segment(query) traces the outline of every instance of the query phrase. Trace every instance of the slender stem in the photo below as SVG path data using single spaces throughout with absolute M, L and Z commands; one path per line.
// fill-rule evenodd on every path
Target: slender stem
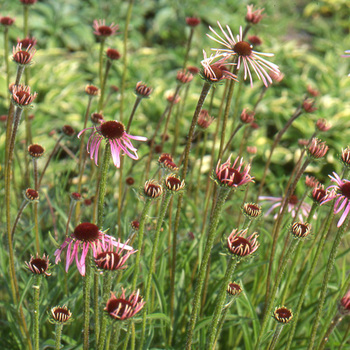
M 105 39 L 104 37 L 101 37 L 100 47 L 99 56 L 99 79 L 100 87 L 102 88 L 104 82 L 103 79 L 103 55 L 104 51 Z M 100 107 L 100 102 L 99 104 L 99 109 Z M 101 100 L 100 101 L 101 103 Z
M 195 204 L 197 204 L 197 200 L 200 187 L 200 177 L 201 177 L 203 161 L 205 154 L 207 146 L 208 133 L 207 129 L 204 133 L 204 139 L 202 145 L 202 150 L 201 154 L 199 158 L 200 159 L 200 163 L 198 169 L 196 184 L 195 189 L 194 200 Z
M 115 321 L 114 331 L 112 337 L 112 341 L 110 346 L 109 349 L 114 350 L 116 350 L 118 348 L 118 344 L 120 333 L 121 325 L 122 321 Z
M 58 322 L 55 326 L 55 350 L 60 350 L 61 346 L 61 336 L 62 332 L 63 324 L 58 324 Z
M 104 275 L 103 276 L 103 288 L 102 305 L 106 305 L 109 295 L 111 289 L 112 275 L 109 271 L 105 271 Z M 101 319 L 101 325 L 99 337 L 96 341 L 96 344 L 98 344 L 98 350 L 103 350 L 105 341 L 106 335 L 108 316 L 104 313 L 103 312 Z
M 226 144 L 222 152 L 222 155 L 224 155 L 227 149 L 228 149 L 232 142 L 234 137 L 241 128 L 244 125 L 241 123 L 239 123 L 236 128 L 231 135 L 229 140 Z
M 131 322 L 131 335 L 130 350 L 134 350 L 135 348 L 135 340 L 136 336 L 135 327 L 135 323 L 133 322 Z
M 331 334 L 332 334 L 334 330 L 341 321 L 342 321 L 343 317 L 339 312 L 337 312 L 330 324 L 325 334 L 322 339 L 320 346 L 319 345 L 318 350 L 323 350 L 327 343 Z
M 225 275 L 222 281 L 221 287 L 217 296 L 215 303 L 215 307 L 212 320 L 209 329 L 209 335 L 207 341 L 206 349 L 210 350 L 213 349 L 215 338 L 221 335 L 217 333 L 220 316 L 223 310 L 226 298 L 226 294 L 227 286 L 231 279 L 234 271 L 236 267 L 239 262 L 239 260 L 234 257 L 230 259 L 230 260 L 226 269 Z
M 329 256 L 321 290 L 316 315 L 314 319 L 313 327 L 311 333 L 310 341 L 308 346 L 308 350 L 313 349 L 317 333 L 318 326 L 320 321 L 323 308 L 326 296 L 328 284 L 332 272 L 336 257 L 337 251 L 343 236 L 348 226 L 350 217 L 347 216 L 346 220 L 339 228 L 333 243 L 332 249 Z
M 29 5 L 24 4 L 23 7 L 23 20 L 24 24 L 23 31 L 25 39 L 27 37 L 28 37 L 29 32 L 28 19 L 29 9 Z
M 284 325 L 279 323 L 275 331 L 272 341 L 270 345 L 269 350 L 274 350 L 277 343 L 280 335 L 283 329 Z
M 9 43 L 8 26 L 4 26 L 4 58 L 5 62 L 6 80 L 6 87 L 8 96 L 10 96 L 9 87 L 10 82 L 9 63 Z
M 187 68 L 186 67 L 189 55 L 190 47 L 191 49 L 191 44 L 194 32 L 194 27 L 191 27 L 190 30 L 190 34 L 187 41 L 185 56 L 184 58 L 183 69 Z
M 302 105 L 298 106 L 296 110 L 289 120 L 287 122 L 284 127 L 280 130 L 276 136 L 272 146 L 270 152 L 269 156 L 266 162 L 262 178 L 260 183 L 258 192 L 257 197 L 257 201 L 262 192 L 263 186 L 264 186 L 267 173 L 269 166 L 271 162 L 272 155 L 274 151 L 281 139 L 284 134 L 295 120 L 302 114 Z
M 101 112 L 103 110 L 104 96 L 107 79 L 110 69 L 112 65 L 112 61 L 109 59 L 107 59 L 106 65 L 105 72 L 101 86 L 101 90 L 99 102 L 98 107 L 99 112 Z
M 140 261 L 143 242 L 144 228 L 147 218 L 151 203 L 151 199 L 146 199 L 146 200 L 141 216 L 139 224 L 138 237 L 138 249 L 136 254 L 135 267 L 133 275 L 132 287 L 131 290 L 135 290 L 140 267 Z
M 106 145 L 101 170 L 101 178 L 99 188 L 98 209 L 97 225 L 101 230 L 103 226 L 104 202 L 106 190 L 106 185 L 108 170 L 109 165 L 110 161 L 111 151 L 109 142 L 107 142 Z
M 286 350 L 290 349 L 295 332 L 298 321 L 297 323 L 299 317 L 301 308 L 309 286 L 311 281 L 313 277 L 313 273 L 317 265 L 318 260 L 320 255 L 323 250 L 324 243 L 327 236 L 327 234 L 330 229 L 334 216 L 333 208 L 334 202 L 333 200 L 331 203 L 331 209 L 326 220 L 326 223 L 320 238 L 317 250 L 311 265 L 308 276 L 306 281 L 303 285 L 303 288 L 299 298 L 297 306 L 294 313 L 293 321 L 291 325 L 291 328 L 288 333 L 289 333 L 286 348 Z
M 100 326 L 99 315 L 100 317 L 99 308 L 99 279 L 100 275 L 97 269 L 96 268 L 93 272 L 94 279 L 93 284 L 93 292 L 94 298 L 93 296 L 94 304 L 94 318 L 95 330 L 94 328 L 95 334 L 95 341 L 97 345 L 99 342 L 100 330 Z
M 342 350 L 345 344 L 347 343 L 348 337 L 350 333 L 350 322 L 347 327 L 341 343 L 338 349 L 338 350 Z
M 89 335 L 90 313 L 90 301 L 91 279 L 91 251 L 89 250 L 86 257 L 85 266 L 86 270 L 85 272 L 85 276 L 83 276 L 83 287 L 84 307 L 83 311 L 84 325 L 84 336 L 83 349 L 85 350 L 89 350 Z
M 68 237 L 69 226 L 71 219 L 72 215 L 76 202 L 74 199 L 71 199 L 70 204 L 68 215 L 67 222 L 66 226 L 65 237 Z
M 142 99 L 140 96 L 137 96 L 137 97 L 135 102 L 131 113 L 129 119 L 126 129 L 126 132 L 129 133 L 130 127 L 132 123 L 135 113 Z
M 163 203 L 161 205 L 160 213 L 158 219 L 155 234 L 153 238 L 153 246 L 151 256 L 151 260 L 149 266 L 149 270 L 147 278 L 145 291 L 144 296 L 144 300 L 147 302 L 146 307 L 144 307 L 143 315 L 142 326 L 141 338 L 139 348 L 143 350 L 143 346 L 145 338 L 146 323 L 147 311 L 151 311 L 149 298 L 150 294 L 151 284 L 153 272 L 155 268 L 156 257 L 158 248 L 158 244 L 162 225 L 172 194 L 170 191 L 167 191 L 165 195 Z
M 201 298 L 202 290 L 204 282 L 205 274 L 211 251 L 217 233 L 216 229 L 218 225 L 221 212 L 224 204 L 230 192 L 230 190 L 224 187 L 220 187 L 216 204 L 209 226 L 207 240 L 201 263 L 200 268 L 198 274 L 195 292 L 192 304 L 192 310 L 190 320 L 188 324 L 187 336 L 186 347 L 187 350 L 190 350 L 192 345 L 193 335 L 200 304 L 201 302 Z
M 121 84 L 120 97 L 120 119 L 122 123 L 123 121 L 123 117 L 124 97 L 125 87 L 126 83 L 127 63 L 127 50 L 128 34 L 128 30 L 132 13 L 132 11 L 134 0 L 129 0 L 129 4 L 126 17 L 124 33 L 123 48 L 123 71 Z
M 18 213 L 12 228 L 11 237 L 12 242 L 13 242 L 14 236 L 17 226 L 17 225 L 24 210 L 29 203 L 29 201 L 25 199 L 22 203 L 18 211 Z
M 39 301 L 40 291 L 41 275 L 36 275 L 35 278 L 35 282 L 33 286 L 34 290 L 34 348 L 35 350 L 39 350 L 39 329 L 40 331 L 39 324 Z
M 274 302 L 278 288 L 282 279 L 283 274 L 289 260 L 294 250 L 299 243 L 300 242 L 300 238 L 296 238 L 294 239 L 293 239 L 285 256 L 284 260 L 282 264 L 279 272 L 275 280 L 275 283 L 271 292 L 271 294 L 266 306 L 265 312 L 259 335 L 255 349 L 260 349 L 260 347 L 261 341 L 268 323 L 271 317 L 271 313 Z
M 64 136 L 65 135 L 61 135 L 58 140 L 57 140 L 55 145 L 47 160 L 45 165 L 41 173 L 38 183 L 38 188 L 40 188 L 43 177 L 48 167 L 50 162 L 57 151 L 59 147 L 61 139 L 62 140 Z

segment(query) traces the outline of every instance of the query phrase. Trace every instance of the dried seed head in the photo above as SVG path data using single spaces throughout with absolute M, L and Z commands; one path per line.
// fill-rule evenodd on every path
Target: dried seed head
M 91 116 L 91 120 L 94 124 L 98 124 L 98 125 L 102 123 L 104 121 L 104 117 L 103 114 L 99 113 L 92 113 Z
M 22 44 L 22 49 L 27 49 L 25 48 L 33 47 L 37 44 L 37 40 L 33 37 L 32 38 L 28 37 L 27 37 L 23 39 L 21 39 L 17 38 L 17 42 L 18 44 Z
M 22 44 L 20 43 L 15 47 L 17 48 L 13 47 L 13 55 L 12 57 L 13 61 L 20 65 L 24 66 L 30 64 L 34 55 L 36 51 L 34 47 L 30 46 L 25 49 L 27 50 L 22 50 Z
M 322 141 L 316 138 L 313 138 L 308 148 L 308 154 L 311 158 L 315 159 L 319 159 L 325 156 L 329 148 L 326 144 L 325 142 L 320 142 Z
M 75 130 L 69 125 L 65 125 L 62 127 L 62 131 L 66 136 L 70 136 L 69 137 L 74 135 L 75 134 Z
M 33 144 L 28 146 L 28 151 L 29 155 L 33 158 L 38 158 L 42 157 L 45 151 L 45 150 L 41 145 L 37 144 Z
M 113 61 L 114 60 L 119 60 L 121 56 L 121 54 L 116 49 L 108 48 L 106 52 L 107 57 L 111 60 Z
M 253 112 L 248 111 L 248 109 L 244 108 L 240 116 L 240 119 L 242 123 L 247 124 L 251 124 L 254 120 L 255 113 Z
M 331 127 L 329 123 L 323 118 L 319 118 L 321 119 L 318 119 L 316 123 L 316 127 L 319 131 L 324 132 L 328 131 Z
M 341 156 L 341 160 L 346 167 L 350 167 L 350 148 L 348 145 L 348 147 L 342 150 Z
M 258 234 L 259 233 L 255 232 L 246 238 L 248 231 L 247 229 L 243 230 L 238 230 L 236 229 L 232 231 L 227 240 L 227 245 L 229 252 L 239 258 L 247 256 L 253 253 L 258 249 L 259 245 L 258 241 L 257 243 Z
M 193 76 L 189 71 L 183 70 L 179 70 L 177 74 L 177 81 L 181 83 L 181 84 L 185 84 L 191 82 L 193 78 Z
M 242 288 L 240 284 L 234 282 L 230 282 L 232 283 L 229 283 L 227 289 L 227 293 L 230 295 L 235 296 L 239 295 L 242 291 Z
M 245 18 L 246 22 L 253 24 L 258 24 L 265 15 L 261 14 L 264 10 L 264 8 L 253 11 L 254 5 L 247 5 L 247 13 Z
M 25 199 L 31 202 L 40 200 L 39 199 L 39 195 L 38 191 L 37 191 L 33 189 L 29 188 L 25 190 L 24 195 Z
M 70 196 L 72 200 L 78 202 L 76 201 L 81 201 L 82 199 L 82 197 L 80 193 L 76 192 L 72 192 L 70 195 Z
M 296 237 L 299 238 L 303 238 L 309 235 L 311 228 L 310 224 L 308 223 L 294 222 L 291 227 L 291 232 L 295 238 Z
M 42 258 L 41 259 L 38 253 L 37 253 L 35 259 L 32 255 L 29 262 L 25 262 L 25 264 L 30 271 L 34 274 L 38 275 L 42 275 L 43 274 L 47 276 L 51 276 L 51 273 L 47 272 L 50 265 L 49 261 L 49 257 L 44 254 Z
M 320 184 L 319 184 L 313 189 L 312 194 L 312 199 L 313 199 L 315 203 L 320 204 L 325 200 L 328 199 L 331 194 L 332 193 L 324 189 L 324 186 Z
M 302 105 L 305 112 L 307 113 L 311 113 L 317 110 L 318 109 L 314 107 L 315 101 L 311 99 L 306 99 L 303 103 Z
M 31 95 L 29 86 L 19 85 L 13 85 L 11 89 L 12 97 L 12 102 L 18 107 L 22 109 L 30 106 L 30 104 L 34 101 L 37 96 L 37 92 L 32 95 Z
M 146 85 L 146 84 L 141 81 L 139 81 L 136 85 L 135 92 L 138 97 L 143 98 L 148 98 L 152 92 L 154 90 Z
M 63 307 L 59 306 L 53 307 L 51 310 L 52 322 L 55 323 L 62 324 L 66 324 L 71 318 L 72 314 L 70 310 L 68 309 L 66 305 L 61 306 Z
M 0 24 L 4 26 L 11 26 L 15 21 L 15 19 L 7 16 L 3 16 L 5 17 L 0 17 Z
M 285 324 L 289 322 L 290 322 L 293 317 L 293 315 L 292 311 L 283 306 L 281 307 L 276 307 L 276 308 L 273 315 L 274 319 L 280 323 L 284 323 Z
M 246 151 L 247 149 L 247 153 L 254 155 L 257 153 L 257 147 L 255 146 L 247 146 Z
M 193 66 L 188 66 L 187 69 L 191 74 L 195 75 L 199 73 L 200 71 L 201 70 L 197 67 Z
M 315 187 L 319 184 L 319 182 L 315 177 L 311 176 L 308 176 L 307 174 L 305 181 L 306 186 L 313 189 Z
M 132 177 L 127 177 L 126 180 L 126 184 L 130 186 L 132 186 L 135 182 L 134 178 Z
M 184 180 L 179 179 L 175 174 L 171 174 L 167 176 L 165 180 L 165 184 L 166 188 L 170 191 L 177 192 L 184 189 L 185 185 L 185 184 Z
M 82 223 L 77 226 L 76 227 L 72 236 L 76 239 L 85 242 L 94 242 L 99 238 L 100 234 L 100 233 L 99 229 L 97 225 L 91 223 L 85 222 L 86 223 Z
M 256 36 L 252 35 L 254 36 L 250 36 L 249 35 L 248 40 L 253 46 L 259 46 L 263 43 L 261 39 L 262 38 L 260 38 L 257 36 Z
M 191 27 L 195 27 L 199 25 L 201 21 L 199 18 L 195 17 L 186 17 L 186 21 L 187 25 Z
M 245 216 L 250 219 L 255 219 L 262 215 L 262 207 L 254 203 L 245 203 L 242 208 L 242 211 Z
M 139 230 L 139 226 L 140 224 L 138 220 L 133 220 L 135 221 L 132 221 L 130 225 L 131 225 L 132 229 L 136 231 Z
M 149 198 L 155 198 L 153 199 L 160 197 L 163 192 L 163 188 L 162 187 L 156 180 L 147 180 L 144 186 L 144 194 Z
M 85 93 L 88 94 L 88 95 L 94 97 L 92 96 L 97 96 L 99 93 L 99 89 L 95 86 L 91 85 L 87 85 L 85 89 Z

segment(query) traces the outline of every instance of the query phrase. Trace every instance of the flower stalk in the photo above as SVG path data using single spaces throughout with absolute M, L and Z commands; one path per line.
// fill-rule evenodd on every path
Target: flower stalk
M 39 299 L 40 293 L 41 275 L 36 275 L 35 278 L 35 282 L 33 286 L 34 290 L 34 348 L 35 350 L 39 350 Z
M 279 338 L 284 326 L 284 324 L 279 323 L 277 326 L 276 330 L 275 330 L 273 338 L 271 343 L 269 347 L 269 350 L 274 350 L 278 341 Z
M 84 320 L 83 347 L 84 350 L 89 350 L 89 336 L 90 314 L 90 301 L 91 279 L 91 253 L 90 248 L 89 250 L 86 257 L 85 268 L 85 276 L 83 276 L 83 293 L 84 303 L 83 316 Z
M 57 323 L 55 326 L 55 350 L 60 350 L 61 346 L 61 339 L 63 324 Z

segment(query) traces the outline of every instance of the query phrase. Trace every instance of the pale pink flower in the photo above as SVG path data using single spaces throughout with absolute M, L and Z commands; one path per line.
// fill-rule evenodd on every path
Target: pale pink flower
M 329 186 L 326 190 L 334 190 L 333 195 L 331 195 L 320 204 L 322 205 L 336 198 L 334 206 L 334 213 L 337 214 L 343 210 L 344 210 L 342 215 L 337 224 L 337 227 L 340 227 L 342 225 L 349 214 L 350 210 L 350 181 L 345 179 L 341 179 L 337 173 L 333 172 L 333 176 L 329 175 L 331 181 L 336 183 L 336 185 Z
M 218 54 L 225 57 L 227 56 L 231 57 L 237 55 L 238 59 L 237 64 L 237 71 L 242 65 L 244 70 L 244 79 L 245 81 L 249 75 L 251 86 L 253 86 L 253 80 L 250 68 L 252 68 L 256 74 L 259 80 L 263 82 L 266 87 L 273 82 L 268 72 L 272 71 L 277 74 L 279 73 L 279 67 L 263 58 L 263 57 L 272 57 L 273 53 L 263 53 L 254 51 L 249 43 L 243 40 L 243 34 L 242 27 L 240 27 L 240 34 L 235 39 L 229 26 L 227 24 L 226 28 L 228 33 L 226 33 L 219 22 L 217 22 L 224 38 L 218 34 L 212 27 L 209 27 L 210 30 L 216 37 L 206 34 L 209 38 L 226 47 L 222 49 L 211 48 Z
M 95 126 L 84 129 L 78 134 L 78 139 L 84 131 L 91 129 L 95 129 L 94 130 L 89 139 L 87 145 L 87 150 L 90 155 L 90 159 L 95 159 L 95 164 L 98 165 L 98 160 L 99 148 L 102 141 L 105 140 L 110 143 L 111 153 L 114 165 L 118 168 L 120 167 L 120 153 L 122 152 L 127 155 L 134 160 L 138 160 L 137 150 L 131 143 L 130 139 L 141 141 L 146 141 L 148 138 L 141 136 L 133 136 L 127 133 L 126 133 L 124 125 L 120 122 L 116 121 L 104 121 L 99 125 Z
M 133 248 L 117 241 L 116 241 L 114 237 L 110 236 L 99 230 L 98 226 L 91 223 L 85 222 L 77 226 L 71 236 L 66 238 L 62 245 L 56 250 L 54 254 L 56 258 L 55 261 L 56 265 L 60 261 L 62 252 L 67 248 L 66 255 L 66 262 L 65 271 L 68 272 L 69 266 L 75 261 L 80 274 L 85 277 L 85 270 L 86 272 L 85 260 L 90 248 L 92 251 L 93 257 L 96 257 L 98 252 L 107 248 L 109 244 L 113 245 L 115 247 L 119 247 L 123 250 L 133 250 Z

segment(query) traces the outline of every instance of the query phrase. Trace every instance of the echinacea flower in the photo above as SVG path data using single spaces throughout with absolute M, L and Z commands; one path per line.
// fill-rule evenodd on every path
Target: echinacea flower
M 276 307 L 275 312 L 274 310 L 273 316 L 276 321 L 280 323 L 286 324 L 286 323 L 290 322 L 293 317 L 293 314 L 291 310 L 283 306 L 279 307 Z
M 56 256 L 55 263 L 57 264 L 61 259 L 61 255 L 64 249 L 67 247 L 66 258 L 66 264 L 65 271 L 68 272 L 69 267 L 75 259 L 77 267 L 81 275 L 85 277 L 85 260 L 90 248 L 92 249 L 93 257 L 96 257 L 98 252 L 101 249 L 106 249 L 108 243 L 116 247 L 121 247 L 125 250 L 132 250 L 133 248 L 117 241 L 116 241 L 114 237 L 110 236 L 99 230 L 98 226 L 91 223 L 85 222 L 77 226 L 71 236 L 66 238 L 62 245 L 55 251 L 54 255 Z
M 227 246 L 230 253 L 234 255 L 238 258 L 241 258 L 253 254 L 257 250 L 260 245 L 257 240 L 258 236 L 257 232 L 252 233 L 251 235 L 247 236 L 248 232 L 248 229 L 242 230 L 234 229 L 229 236 L 227 240 Z
M 343 213 L 337 224 L 338 229 L 342 225 L 349 214 L 350 210 L 350 181 L 345 179 L 341 179 L 337 173 L 333 172 L 333 176 L 329 175 L 331 181 L 336 183 L 336 185 L 329 186 L 326 190 L 334 190 L 335 192 L 323 201 L 321 204 L 322 205 L 336 198 L 334 206 L 334 213 L 337 214 L 344 209 Z
M 237 296 L 242 292 L 242 288 L 240 284 L 234 282 L 230 282 L 227 287 L 227 293 L 232 296 Z
M 30 107 L 31 103 L 34 101 L 37 96 L 37 93 L 31 94 L 29 86 L 19 85 L 15 85 L 11 88 L 12 98 L 12 102 L 18 107 L 22 109 L 29 107 Z
M 202 75 L 205 80 L 211 83 L 215 83 L 224 80 L 224 79 L 231 80 L 238 82 L 236 75 L 230 72 L 230 70 L 225 66 L 230 65 L 234 65 L 234 63 L 228 63 L 227 61 L 230 57 L 221 57 L 220 55 L 212 54 L 209 58 L 203 49 L 203 54 L 204 58 L 201 62 L 202 68 L 203 66 L 203 71 Z
M 260 195 L 259 200 L 268 202 L 272 204 L 272 205 L 267 211 L 264 216 L 268 216 L 273 210 L 279 207 L 281 207 L 283 201 L 283 197 L 282 197 L 261 196 Z M 296 210 L 298 208 L 299 202 L 298 197 L 294 194 L 290 196 L 288 204 L 288 212 L 292 214 L 292 218 L 295 218 Z M 302 221 L 304 217 L 306 218 L 311 210 L 311 206 L 307 203 L 303 202 L 300 209 L 301 213 L 299 213 L 299 219 Z M 277 217 L 277 214 L 275 214 L 274 219 L 278 218 Z
M 249 182 L 254 182 L 254 178 L 250 176 L 249 171 L 250 173 L 250 163 L 244 166 L 243 157 L 238 164 L 239 157 L 238 156 L 231 167 L 231 154 L 228 159 L 224 164 L 220 164 L 220 159 L 217 165 L 215 172 L 216 178 L 217 183 L 221 186 L 236 188 L 240 186 L 244 185 Z
M 11 26 L 15 21 L 15 19 L 7 16 L 3 16 L 5 17 L 0 17 L 0 24 L 6 27 Z
M 56 306 L 51 309 L 51 320 L 50 318 L 51 323 L 60 324 L 67 324 L 71 319 L 72 314 L 70 310 L 68 309 L 66 305 L 62 305 L 64 306 Z
M 225 57 L 237 56 L 237 71 L 242 65 L 244 70 L 244 79 L 245 81 L 249 75 L 251 86 L 253 86 L 253 80 L 250 68 L 251 67 L 257 75 L 258 79 L 262 81 L 266 87 L 273 82 L 268 72 L 268 71 L 272 71 L 278 74 L 279 72 L 279 67 L 275 64 L 270 62 L 262 57 L 272 57 L 273 53 L 263 53 L 255 51 L 249 43 L 243 40 L 243 34 L 242 27 L 240 27 L 240 32 L 235 39 L 229 26 L 225 26 L 228 32 L 227 34 L 218 21 L 217 23 L 224 37 L 221 37 L 213 28 L 209 26 L 210 31 L 217 37 L 206 34 L 209 38 L 224 46 L 224 49 L 211 48 L 218 54 Z
M 197 122 L 197 124 L 202 130 L 206 130 L 212 123 L 215 119 L 214 117 L 209 116 L 209 112 L 207 110 L 203 109 L 202 109 L 199 114 Z
M 97 254 L 95 258 L 95 262 L 98 268 L 111 271 L 119 270 L 127 268 L 126 262 L 130 256 L 137 252 L 134 249 L 125 251 L 124 247 L 127 246 L 128 241 L 123 244 L 120 243 L 120 240 L 117 241 L 119 245 L 115 247 L 111 239 L 105 247 L 101 246 L 97 247 Z
M 129 319 L 139 312 L 145 304 L 143 298 L 139 295 L 139 291 L 133 293 L 128 297 L 126 297 L 124 289 L 122 287 L 122 294 L 117 298 L 113 292 L 111 292 L 111 298 L 107 302 L 106 308 L 104 309 L 113 319 L 121 321 Z
M 40 275 L 44 274 L 46 276 L 50 276 L 52 275 L 48 271 L 50 265 L 49 261 L 49 257 L 44 254 L 41 258 L 37 252 L 35 259 L 32 255 L 29 262 L 25 262 L 25 263 L 27 267 L 32 273 L 36 275 Z
M 16 47 L 13 47 L 13 54 L 12 58 L 14 62 L 15 62 L 19 65 L 24 66 L 30 64 L 34 55 L 36 51 L 36 49 L 32 46 L 28 46 L 26 49 L 22 48 L 22 44 L 18 43 Z
M 142 141 L 146 141 L 148 139 L 146 137 L 138 136 L 133 136 L 127 133 L 126 133 L 124 125 L 120 122 L 115 120 L 113 121 L 103 121 L 100 125 L 91 127 L 84 129 L 78 134 L 78 139 L 84 131 L 91 129 L 95 129 L 94 130 L 89 139 L 87 145 L 87 150 L 90 155 L 90 159 L 95 159 L 95 164 L 98 165 L 98 157 L 100 144 L 104 140 L 109 143 L 111 149 L 111 153 L 114 165 L 118 168 L 120 167 L 120 155 L 121 151 L 132 159 L 136 160 L 138 159 L 137 150 L 132 144 L 130 140 L 131 139 Z M 133 154 L 129 152 L 133 152 Z
M 95 35 L 103 38 L 111 36 L 115 34 L 119 28 L 119 26 L 113 23 L 109 26 L 107 26 L 105 20 L 100 20 L 94 20 L 93 24 L 94 32 L 93 32 Z
M 27 37 L 23 39 L 21 39 L 17 38 L 17 42 L 18 44 L 22 44 L 22 49 L 28 48 L 30 47 L 34 47 L 37 43 L 37 39 L 36 41 L 35 37 Z

